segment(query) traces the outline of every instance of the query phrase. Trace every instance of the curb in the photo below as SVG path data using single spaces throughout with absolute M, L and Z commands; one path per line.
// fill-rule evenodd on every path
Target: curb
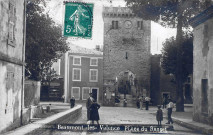
M 29 133 L 39 128 L 41 128 L 45 126 L 45 125 L 49 123 L 53 123 L 53 122 L 58 120 L 59 119 L 79 110 L 82 110 L 82 105 L 77 105 L 77 106 L 66 111 L 62 112 L 56 114 L 41 120 L 34 122 L 30 124 L 28 124 L 24 126 L 18 128 L 14 130 L 8 132 L 2 135 L 12 135 L 16 134 L 17 135 L 21 135 Z
M 173 117 L 172 118 L 174 122 L 175 123 L 179 125 L 187 128 L 192 130 L 197 131 L 200 133 L 209 135 L 213 135 L 213 129 L 211 129 L 199 126 L 195 125 L 185 122 L 182 121 L 177 119 L 178 118 Z M 168 120 L 168 118 L 166 116 L 162 117 Z M 153 115 L 155 115 L 154 113 Z
M 204 134 L 207 134 L 212 135 L 213 133 L 213 129 L 209 129 L 204 127 L 197 126 L 186 122 L 181 121 L 176 118 L 172 117 L 173 121 L 179 125 L 183 126 L 190 129 L 200 132 Z

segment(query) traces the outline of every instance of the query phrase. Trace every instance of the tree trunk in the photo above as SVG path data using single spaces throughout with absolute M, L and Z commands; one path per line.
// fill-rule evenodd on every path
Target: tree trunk
M 182 11 L 184 11 L 180 8 L 182 7 L 182 2 L 180 2 L 179 9 L 178 9 L 179 11 L 177 27 L 177 33 L 176 37 L 177 47 L 177 61 L 176 78 L 176 86 L 177 84 L 176 91 L 176 111 L 179 112 L 183 112 L 184 110 L 184 104 L 183 91 L 183 87 L 182 83 L 183 85 L 182 74 L 183 74 L 182 67 L 182 45 L 183 33 L 182 29 L 183 25 L 183 15 Z

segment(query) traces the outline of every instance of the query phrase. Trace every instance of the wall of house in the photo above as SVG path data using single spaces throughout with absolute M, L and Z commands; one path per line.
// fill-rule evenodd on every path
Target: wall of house
M 104 26 L 104 56 L 103 54 L 104 60 L 104 80 L 108 81 L 114 81 L 116 77 L 118 77 L 121 72 L 131 71 L 135 75 L 138 81 L 139 85 L 138 89 L 142 91 L 144 89 L 148 90 L 148 94 L 149 96 L 150 84 L 150 56 L 151 58 L 150 49 L 151 21 L 146 21 L 136 17 L 130 9 L 122 7 L 105 7 L 103 12 Z M 118 21 L 118 28 L 113 30 L 112 21 Z M 138 21 L 142 21 L 142 29 L 138 29 Z M 128 25 L 127 21 L 131 21 L 130 28 Z
M 194 28 L 194 40 L 193 45 L 194 43 L 193 57 L 193 61 L 194 65 L 193 70 L 193 102 L 194 106 L 193 115 L 193 120 L 206 123 L 213 124 L 213 69 L 212 71 L 213 60 L 213 18 L 212 18 L 199 25 Z
M 23 59 L 22 59 L 24 39 L 24 0 L 0 0 L 0 37 L 0 47 L 1 45 L 0 54 L 0 96 L 1 94 L 0 103 L 0 132 L 4 132 L 10 128 L 20 125 L 21 107 L 21 97 L 23 88 L 22 87 L 22 75 L 23 75 L 22 71 Z M 13 6 L 9 6 L 10 3 Z
M 98 88 L 98 102 L 101 103 L 102 103 L 102 99 L 103 81 L 103 60 L 100 55 L 99 57 L 98 57 L 94 55 L 88 56 L 81 56 L 81 66 L 73 65 L 73 56 L 76 57 L 80 57 L 77 55 L 69 55 L 68 59 L 69 61 L 68 68 L 69 66 L 68 73 L 68 85 L 67 98 L 67 102 L 69 102 L 69 100 L 72 96 L 72 95 L 71 91 L 73 87 L 80 87 L 80 99 L 78 100 L 85 100 L 86 102 L 86 99 L 83 99 L 82 95 L 83 89 L 83 87 L 89 87 L 90 89 L 93 88 Z M 90 82 L 89 78 L 90 76 L 90 69 L 97 69 L 98 71 L 98 81 L 96 82 Z M 73 68 L 80 68 L 81 70 L 81 81 L 73 81 L 72 76 L 73 78 Z M 94 57 L 98 58 L 98 66 L 90 66 L 90 58 L 96 58 Z

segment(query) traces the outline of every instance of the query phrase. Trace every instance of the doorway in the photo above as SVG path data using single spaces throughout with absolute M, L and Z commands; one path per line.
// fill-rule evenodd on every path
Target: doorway
M 162 100 L 161 98 L 162 102 L 164 98 L 167 102 L 170 97 L 170 92 L 162 92 Z
M 202 93 L 201 94 L 201 108 L 202 112 L 204 115 L 208 115 L 208 79 L 202 79 L 201 82 Z
M 98 88 L 93 88 L 91 89 L 92 95 L 92 96 L 95 100 L 96 101 L 98 102 Z

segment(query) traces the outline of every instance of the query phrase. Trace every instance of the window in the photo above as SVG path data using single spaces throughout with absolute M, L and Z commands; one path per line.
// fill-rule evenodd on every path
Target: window
M 73 95 L 76 100 L 80 100 L 80 87 L 72 87 L 71 94 L 71 98 Z
M 118 29 L 118 21 L 112 21 L 112 29 Z
M 13 22 L 9 22 L 9 34 L 8 38 L 12 43 L 14 40 L 14 36 L 15 38 L 14 33 L 14 26 L 15 26 Z
M 81 57 L 73 57 L 73 65 L 81 65 Z
M 98 82 L 98 69 L 90 69 L 90 82 Z
M 81 81 L 81 69 L 79 68 L 73 68 L 72 79 L 74 81 Z
M 9 2 L 9 21 L 8 25 L 9 23 L 8 28 L 8 44 L 14 46 L 15 46 L 15 25 L 16 17 L 15 16 L 16 12 L 15 3 L 13 2 Z
M 83 87 L 82 90 L 82 100 L 85 100 L 89 97 L 90 87 Z
M 96 58 L 91 58 L 90 61 L 90 66 L 98 66 L 98 59 Z
M 137 21 L 137 28 L 141 30 L 143 30 L 143 21 Z

